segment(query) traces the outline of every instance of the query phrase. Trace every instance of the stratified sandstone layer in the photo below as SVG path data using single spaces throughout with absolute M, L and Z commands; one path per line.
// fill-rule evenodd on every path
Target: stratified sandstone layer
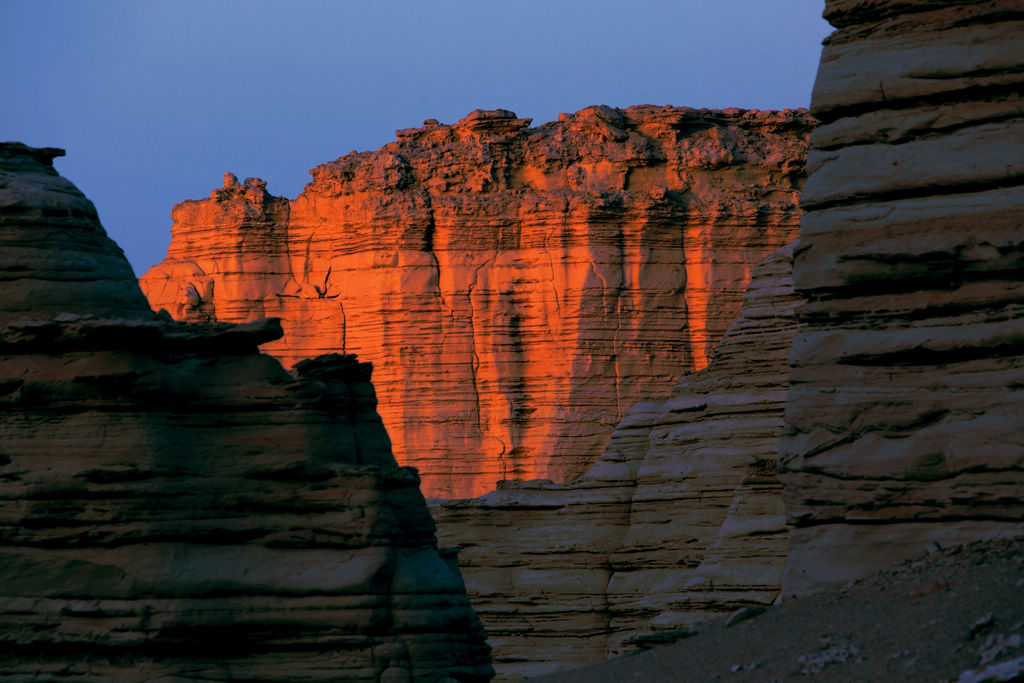
M 440 544 L 460 548 L 459 561 L 470 597 L 487 629 L 499 679 L 510 680 L 568 669 L 681 637 L 694 624 L 744 606 L 769 605 L 776 597 L 782 580 L 787 530 L 776 462 L 789 369 L 785 360 L 796 328 L 790 270 L 792 244 L 758 265 L 738 321 L 727 332 L 707 369 L 681 378 L 668 399 L 637 404 L 614 432 L 608 449 L 587 474 L 566 486 L 545 481 L 507 482 L 481 498 L 432 503 Z
M 165 309 L 178 319 L 245 321 L 269 315 L 283 318 L 286 337 L 263 348 L 287 364 L 325 352 L 353 352 L 374 363 L 382 415 L 400 463 L 419 467 L 427 494 L 447 497 L 480 495 L 503 479 L 572 479 L 593 464 L 627 408 L 645 397 L 664 394 L 682 373 L 703 368 L 712 347 L 735 318 L 754 263 L 797 236 L 797 201 L 811 121 L 805 111 L 698 110 L 647 105 L 628 108 L 590 107 L 535 128 L 506 110 L 476 111 L 452 126 L 430 121 L 422 128 L 398 131 L 398 140 L 374 152 L 350 154 L 311 170 L 313 180 L 294 202 L 269 195 L 260 179 L 239 182 L 230 174 L 210 198 L 177 205 L 168 257 L 140 279 L 154 309 Z
M 281 336 L 279 322 L 185 324 L 153 315 L 117 245 L 106 237 L 91 203 L 51 167 L 59 150 L 0 144 L 0 237 L 4 285 L 0 292 L 0 676 L 5 680 L 241 680 L 486 681 L 492 675 L 482 629 L 466 598 L 461 580 L 437 552 L 433 524 L 412 469 L 397 467 L 376 408 L 369 365 L 344 355 L 305 360 L 290 374 L 256 347 Z
M 1019 2 L 982 0 L 955 3 L 896 0 L 829 0 L 825 16 L 837 29 L 824 46 L 811 109 L 824 124 L 814 133 L 802 206 L 806 209 L 794 271 L 796 289 L 809 300 L 799 316 L 807 326 L 794 341 L 792 386 L 785 414 L 790 431 L 781 452 L 788 512 L 794 523 L 784 594 L 814 591 L 923 552 L 930 542 L 941 545 L 1024 530 L 1024 434 L 1020 424 L 1024 393 L 1024 187 L 1024 9 Z

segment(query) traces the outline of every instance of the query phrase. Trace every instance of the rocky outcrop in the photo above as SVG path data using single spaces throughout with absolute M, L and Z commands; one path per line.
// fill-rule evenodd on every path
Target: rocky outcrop
M 480 623 L 469 606 L 460 579 L 437 552 L 433 525 L 413 470 L 396 466 L 376 408 L 369 365 L 344 355 L 305 360 L 290 374 L 256 347 L 282 336 L 279 322 L 184 324 L 152 314 L 122 254 L 106 236 L 89 201 L 51 167 L 60 150 L 0 144 L 0 361 L 0 675 L 5 680 L 245 680 L 486 681 L 492 673 Z
M 2 143 L 0 147 L 0 200 L 2 227 L 0 234 L 0 281 L 3 287 L 0 302 L 0 325 L 25 318 L 48 319 L 70 310 L 82 315 L 128 319 L 152 319 L 152 310 L 135 283 L 135 276 L 123 253 L 100 226 L 94 206 L 72 184 L 52 170 L 52 160 L 65 152 L 55 148 L 32 148 L 19 143 Z
M 399 461 L 419 468 L 426 493 L 446 497 L 482 494 L 502 479 L 565 481 L 583 473 L 601 453 L 612 429 L 632 403 L 667 392 L 682 373 L 703 368 L 714 344 L 735 318 L 754 263 L 796 237 L 798 218 L 796 206 L 811 120 L 804 111 L 702 110 L 646 105 L 621 109 L 590 107 L 535 128 L 506 110 L 476 111 L 452 126 L 428 120 L 423 128 L 398 131 L 398 139 L 375 152 L 352 153 L 312 170 L 313 180 L 293 202 L 272 196 L 257 178 L 240 183 L 231 174 L 209 198 L 175 206 L 172 243 L 166 259 L 140 278 L 152 306 L 185 320 L 247 321 L 269 315 L 283 318 L 286 336 L 262 348 L 287 364 L 325 352 L 354 353 L 374 363 L 382 414 Z
M 487 629 L 499 679 L 512 680 L 570 668 L 682 637 L 694 624 L 739 608 L 771 604 L 782 581 L 787 529 L 775 462 L 788 377 L 787 354 L 796 326 L 790 273 L 792 244 L 757 266 L 739 318 L 720 343 L 708 368 L 681 378 L 668 399 L 637 404 L 614 431 L 609 447 L 588 473 L 568 485 L 547 481 L 503 482 L 496 491 L 475 499 L 431 502 L 441 545 L 456 547 L 468 592 Z
M 1024 437 L 1019 414 L 1024 397 L 1024 122 L 1024 15 L 1018 2 L 979 0 L 958 3 L 897 0 L 828 0 L 825 17 L 838 29 L 825 43 L 811 107 L 822 124 L 813 135 L 803 206 L 806 210 L 793 272 L 797 290 L 809 300 L 799 316 L 806 326 L 794 341 L 792 386 L 786 410 L 789 433 L 780 451 L 788 512 L 794 524 L 784 593 L 812 592 L 921 553 L 926 547 L 1024 531 Z

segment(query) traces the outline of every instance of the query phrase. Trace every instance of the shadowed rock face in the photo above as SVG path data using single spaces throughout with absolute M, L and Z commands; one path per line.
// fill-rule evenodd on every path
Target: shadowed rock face
M 6 680 L 155 680 L 409 680 L 486 681 L 492 673 L 480 623 L 468 604 L 460 578 L 437 553 L 433 525 L 412 470 L 396 466 L 376 406 L 369 365 L 350 355 L 321 357 L 298 364 L 291 375 L 256 346 L 281 337 L 279 322 L 185 324 L 152 314 L 117 246 L 107 238 L 89 201 L 52 169 L 51 158 L 63 152 L 0 144 L 0 236 L 4 281 L 0 299 L 0 674 Z
M 795 287 L 809 301 L 799 314 L 806 327 L 795 339 L 792 353 L 793 375 L 785 416 L 790 429 L 780 455 L 788 512 L 794 523 L 784 593 L 804 593 L 842 582 L 923 552 L 930 543 L 944 544 L 1024 531 L 1024 430 L 1020 419 L 1024 396 L 1024 117 L 1024 14 L 1016 1 L 910 2 L 902 0 L 829 0 L 825 15 L 838 30 L 825 43 L 811 107 L 823 124 L 814 132 L 802 205 L 806 210 L 794 267 Z
M 0 300 L 0 325 L 26 317 L 49 318 L 63 312 L 127 319 L 152 318 L 152 310 L 134 282 L 135 277 L 121 250 L 104 232 L 92 203 L 52 167 L 53 158 L 64 155 L 64 150 L 53 148 L 33 148 L 17 143 L 1 143 L 0 154 L 3 176 L 0 181 L 0 285 L 4 289 Z
M 427 494 L 448 497 L 482 494 L 502 479 L 570 479 L 583 473 L 600 454 L 615 423 L 639 400 L 667 392 L 680 374 L 704 367 L 714 344 L 734 321 L 754 263 L 795 237 L 798 223 L 797 200 L 811 120 L 802 109 L 782 112 L 637 106 L 625 110 L 592 106 L 536 128 L 506 110 L 475 111 L 458 123 L 398 131 L 398 140 L 374 152 L 349 154 L 312 170 L 313 180 L 293 202 L 270 195 L 258 178 L 239 183 L 232 175 L 206 200 L 184 202 L 173 209 L 173 239 L 166 259 L 139 279 L 153 306 L 181 319 L 244 321 L 274 314 L 284 320 L 285 337 L 262 347 L 287 365 L 324 352 L 353 352 L 374 363 L 382 415 L 400 462 L 419 467 Z
M 545 481 L 505 482 L 495 491 L 477 499 L 431 502 L 441 544 L 460 548 L 459 561 L 471 598 L 487 629 L 499 678 L 507 681 L 571 668 L 681 637 L 696 623 L 744 606 L 770 604 L 778 594 L 784 567 L 787 529 L 776 462 L 789 369 L 786 358 L 796 327 L 791 279 L 792 244 L 757 265 L 739 317 L 718 346 L 708 368 L 681 378 L 667 399 L 637 404 L 614 431 L 608 448 L 587 474 L 564 486 Z

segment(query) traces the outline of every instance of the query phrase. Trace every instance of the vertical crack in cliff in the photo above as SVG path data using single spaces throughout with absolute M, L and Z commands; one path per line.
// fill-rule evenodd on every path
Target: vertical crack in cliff
M 434 212 L 431 199 L 429 193 L 423 192 L 424 196 L 428 220 L 424 230 L 423 245 L 423 251 L 433 254 L 434 250 L 434 239 L 436 227 Z
M 500 452 L 498 454 L 498 459 L 501 470 L 501 479 L 505 480 L 509 479 L 508 465 L 504 457 L 507 450 L 507 447 L 504 441 L 498 437 L 490 437 L 495 439 L 500 444 L 501 448 Z
M 607 280 L 597 269 L 592 260 L 589 264 L 591 270 L 602 283 L 602 292 L 601 296 L 603 317 L 613 313 L 615 320 L 615 329 L 612 336 L 612 341 L 611 357 L 615 374 L 614 383 L 616 402 L 616 421 L 622 418 L 622 412 L 620 389 L 619 349 L 621 326 L 621 303 L 622 285 L 614 288 L 614 312 L 609 305 L 606 295 L 608 291 L 612 289 L 608 284 Z M 623 254 L 620 246 L 619 253 L 619 265 L 624 279 L 624 266 L 622 262 Z
M 424 193 L 428 218 L 428 222 L 424 236 L 424 250 L 430 257 L 434 271 L 432 275 L 436 283 L 438 300 L 441 314 L 441 318 L 438 322 L 441 333 L 441 337 L 438 347 L 443 355 L 447 342 L 449 328 L 445 326 L 443 318 L 447 317 L 450 325 L 454 327 L 456 318 L 454 306 L 446 299 L 442 282 L 441 265 L 434 247 L 434 240 L 436 232 L 436 219 L 430 193 Z
M 343 300 L 342 301 L 339 296 L 339 302 L 338 300 L 341 316 L 340 322 L 341 332 L 341 353 L 343 354 L 347 353 L 347 320 Z
M 467 299 L 469 306 L 470 346 L 472 361 L 470 367 L 472 389 L 476 408 L 475 412 L 478 438 L 482 444 L 485 436 L 484 431 L 484 424 L 478 379 L 480 366 L 480 358 L 477 348 L 477 327 L 475 317 L 475 309 L 473 301 L 473 293 L 479 281 L 481 271 L 485 268 L 492 266 L 497 258 L 498 252 L 494 250 L 489 257 L 482 263 L 474 268 L 473 278 L 467 288 Z M 504 452 L 504 445 L 502 441 L 502 457 Z M 504 469 L 504 462 L 502 458 L 501 463 Z M 480 456 L 487 456 L 483 452 Z
M 437 293 L 441 316 L 438 322 L 441 332 L 441 337 L 438 345 L 442 355 L 446 346 L 449 332 L 449 327 L 454 327 L 456 320 L 456 316 L 454 306 L 446 299 L 442 285 L 442 277 L 440 264 L 439 260 L 434 252 L 430 252 L 431 259 L 437 284 Z M 445 326 L 444 317 L 448 318 L 449 326 Z
M 547 257 L 548 261 L 550 282 L 552 292 L 558 321 L 562 320 L 561 302 L 557 285 L 556 274 L 552 255 L 548 243 L 548 236 L 547 233 L 544 237 L 541 247 Z M 549 333 L 551 333 L 550 320 L 548 320 L 549 328 Z
M 622 325 L 622 295 L 626 287 L 626 272 L 625 235 L 622 223 L 619 223 L 616 238 L 616 244 L 620 274 L 619 285 L 615 293 L 615 330 L 612 340 L 612 350 L 613 366 L 615 375 L 614 380 L 616 407 L 616 413 L 615 418 L 616 422 L 622 419 L 623 413 L 620 388 L 621 384 L 621 377 L 619 361 Z
M 302 281 L 304 282 L 308 281 L 310 273 L 311 246 L 313 239 L 313 235 L 312 232 L 306 240 L 303 267 L 303 276 Z

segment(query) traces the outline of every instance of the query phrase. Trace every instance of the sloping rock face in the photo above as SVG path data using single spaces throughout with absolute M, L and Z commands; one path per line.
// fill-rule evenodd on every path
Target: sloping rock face
M 510 680 L 564 670 L 681 637 L 692 625 L 743 606 L 769 605 L 779 593 L 785 559 L 787 530 L 776 462 L 789 369 L 785 359 L 796 328 L 791 275 L 792 244 L 757 266 L 739 318 L 726 334 L 707 369 L 681 378 L 668 399 L 637 404 L 617 427 L 607 450 L 588 473 L 566 486 L 545 481 L 503 482 L 496 491 L 475 499 L 431 502 L 441 545 L 459 547 L 459 561 L 471 599 L 487 628 L 499 679 Z
M 287 364 L 325 352 L 353 352 L 374 363 L 382 413 L 399 462 L 419 468 L 427 494 L 446 497 L 480 495 L 503 479 L 549 478 L 563 482 L 583 473 L 601 453 L 614 426 L 636 401 L 667 392 L 681 373 L 703 368 L 714 345 L 735 318 L 754 263 L 795 238 L 798 227 L 797 199 L 812 119 L 802 110 L 780 112 L 639 106 L 625 110 L 593 106 L 536 128 L 507 110 L 476 111 L 457 123 L 398 131 L 398 140 L 374 152 L 350 154 L 311 170 L 313 180 L 294 202 L 271 196 L 257 178 L 240 183 L 232 176 L 206 200 L 184 202 L 173 209 L 173 239 L 166 259 L 140 279 L 154 309 L 165 309 L 178 319 L 245 321 L 269 315 L 282 317 L 287 335 L 263 348 Z
M 329 356 L 302 362 L 291 375 L 256 347 L 281 336 L 279 322 L 184 324 L 151 313 L 122 254 L 105 235 L 92 204 L 53 169 L 51 159 L 62 151 L 0 144 L 0 233 L 3 283 L 0 298 L 0 673 L 4 680 L 245 680 L 486 681 L 492 675 L 482 629 L 466 598 L 461 580 L 437 552 L 433 524 L 412 469 L 397 467 L 376 408 L 369 366 L 350 356 Z
M 135 276 L 123 253 L 100 226 L 94 206 L 68 181 L 52 170 L 52 159 L 65 153 L 57 148 L 33 148 L 17 143 L 1 143 L 0 148 L 0 183 L 0 205 L 3 209 L 0 237 L 0 281 L 3 287 L 0 302 L 0 325 L 27 317 L 46 319 L 71 310 L 83 315 L 129 319 L 152 319 L 152 310 L 135 283 Z
M 810 300 L 799 316 L 807 326 L 794 341 L 792 388 L 786 410 L 789 432 L 781 452 L 788 512 L 794 523 L 784 594 L 811 592 L 924 552 L 928 543 L 944 544 L 1024 531 L 1024 434 L 1019 411 L 1024 402 L 1024 117 L 1024 13 L 1018 1 L 935 2 L 829 0 L 825 16 L 838 30 L 825 42 L 811 109 L 824 124 L 814 132 L 803 205 L 806 209 L 794 271 L 796 289 Z

